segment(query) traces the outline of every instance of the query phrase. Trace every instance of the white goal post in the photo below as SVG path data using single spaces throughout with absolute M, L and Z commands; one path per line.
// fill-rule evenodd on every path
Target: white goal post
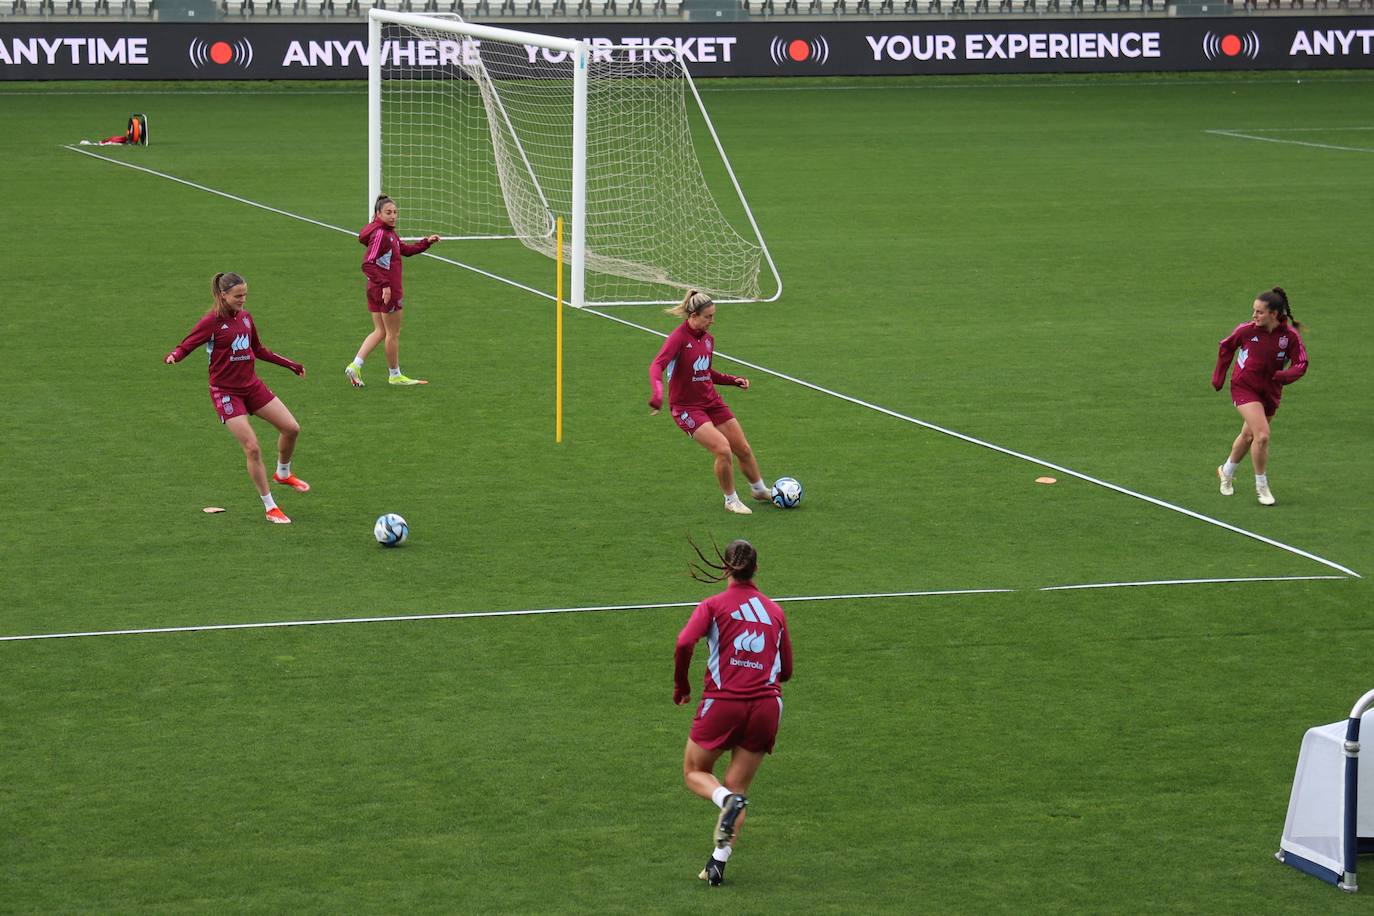
M 562 216 L 567 226 L 568 299 L 572 306 L 675 303 L 687 288 L 701 289 L 721 302 L 774 301 L 781 295 L 782 281 L 698 91 L 679 55 L 671 48 L 618 46 L 474 24 L 460 20 L 374 9 L 369 11 L 368 150 L 368 207 L 383 192 L 398 200 L 406 227 L 448 239 L 516 239 L 528 249 L 555 258 L 554 220 Z M 505 272 L 520 273 L 511 258 L 498 258 L 492 275 L 524 287 Z

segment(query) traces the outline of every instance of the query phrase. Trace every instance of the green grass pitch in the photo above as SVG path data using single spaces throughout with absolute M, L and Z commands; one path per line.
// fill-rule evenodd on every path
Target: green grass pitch
M 787 284 L 778 304 L 720 306 L 715 332 L 721 353 L 757 364 L 750 392 L 726 392 L 769 476 L 798 476 L 808 492 L 799 510 L 724 514 L 705 453 L 645 407 L 655 335 L 590 313 L 566 314 L 567 441 L 553 443 L 553 305 L 434 259 L 409 259 L 402 369 L 433 381 L 426 389 L 348 388 L 341 370 L 367 329 L 357 242 L 342 233 L 62 148 L 118 131 L 132 110 L 150 114 L 153 145 L 101 154 L 354 232 L 365 222 L 365 92 L 356 84 L 204 86 L 151 84 L 1 85 L 8 235 L 4 258 L 2 635 L 699 601 L 711 590 L 686 578 L 687 539 L 750 537 L 761 551 L 760 587 L 776 597 L 999 589 L 988 593 L 786 603 L 798 660 L 776 754 L 762 769 L 727 885 L 709 897 L 696 879 L 715 815 L 680 785 L 680 756 L 690 713 L 670 705 L 672 642 L 688 607 L 0 642 L 0 912 L 696 912 L 713 902 L 751 912 L 1372 912 L 1368 894 L 1350 897 L 1274 862 L 1299 743 L 1307 726 L 1338 720 L 1373 682 L 1370 580 L 1218 525 L 1212 519 L 1369 576 L 1374 569 L 1368 232 L 1374 185 L 1374 81 L 1344 75 L 724 82 L 702 92 Z M 222 269 L 244 273 L 265 344 L 307 365 L 304 380 L 268 364 L 258 370 L 303 424 L 295 466 L 314 491 L 279 496 L 294 525 L 266 526 L 233 439 L 214 421 L 199 354 L 172 368 L 160 361 L 208 305 L 208 278 Z M 1270 475 L 1278 506 L 1257 506 L 1247 464 L 1227 501 L 1212 477 L 1240 423 L 1208 381 L 1218 339 L 1248 315 L 1253 293 L 1279 282 L 1309 331 L 1310 370 L 1277 414 Z M 1196 513 L 1201 519 L 1061 472 L 1054 487 L 1034 484 L 1044 467 L 904 419 L 940 426 Z M 391 552 L 372 542 L 371 521 L 387 510 L 407 516 L 412 542 Z M 497 247 L 445 242 L 436 253 L 530 268 L 530 258 Z M 1045 591 L 1051 585 L 1289 576 L 1276 581 Z M 613 314 L 659 332 L 674 324 L 655 308 Z M 797 384 L 788 375 L 901 416 Z M 381 382 L 380 348 L 365 377 Z

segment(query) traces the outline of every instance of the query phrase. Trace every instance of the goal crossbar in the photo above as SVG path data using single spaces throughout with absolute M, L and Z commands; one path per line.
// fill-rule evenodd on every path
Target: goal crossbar
M 569 106 L 562 122 L 571 135 L 570 161 L 565 159 L 569 181 L 555 182 L 559 191 L 557 209 L 566 208 L 570 239 L 565 250 L 568 262 L 568 304 L 579 308 L 587 303 L 587 274 L 590 258 L 594 256 L 598 287 L 597 305 L 663 303 L 664 286 L 682 288 L 699 285 L 698 276 L 730 277 L 745 276 L 754 278 L 736 295 L 715 295 L 720 302 L 774 301 L 781 296 L 782 280 L 695 84 L 680 58 L 675 61 L 677 73 L 685 82 L 717 155 L 749 226 L 753 240 L 733 229 L 718 204 L 710 201 L 710 191 L 700 209 L 721 226 L 716 235 L 696 235 L 698 250 L 729 252 L 728 258 L 740 257 L 734 250 L 753 251 L 754 265 L 747 274 L 719 273 L 721 267 L 734 271 L 737 261 L 714 258 L 711 263 L 683 262 L 672 254 L 663 262 L 650 252 L 661 249 L 644 249 L 647 260 L 623 248 L 604 248 L 607 200 L 602 190 L 597 190 L 598 239 L 590 256 L 588 248 L 588 159 L 589 71 L 593 62 L 593 50 L 587 41 L 471 23 L 459 19 L 375 9 L 369 11 L 368 71 L 369 89 L 368 111 L 369 205 L 383 192 L 384 121 L 383 88 L 396 78 L 387 68 L 399 69 L 400 46 L 392 46 L 389 62 L 384 25 L 415 31 L 426 41 L 438 41 L 446 62 L 456 64 L 466 70 L 472 67 L 490 91 L 482 91 L 494 131 L 500 126 L 505 145 L 501 176 L 503 185 L 512 174 L 526 188 L 521 222 L 509 236 L 498 226 L 473 233 L 443 237 L 477 239 L 517 238 L 537 251 L 547 241 L 557 216 L 534 165 L 526 151 L 525 140 L 507 110 L 500 72 L 495 83 L 487 75 L 483 42 L 525 47 L 533 64 L 536 48 L 563 54 L 570 65 L 562 77 L 571 89 L 571 98 L 563 97 Z M 606 273 L 656 285 L 660 289 L 646 297 L 615 293 L 606 297 Z M 695 160 L 690 141 L 680 145 L 701 180 L 700 160 Z M 773 294 L 764 299 L 757 280 L 771 273 Z M 596 47 L 596 60 L 606 60 L 601 55 L 614 50 L 635 51 L 629 46 Z M 455 42 L 474 41 L 474 49 L 464 44 L 456 50 L 446 44 L 444 36 L 451 36 Z M 541 150 L 548 150 L 547 139 L 537 135 L 534 141 Z M 598 142 L 604 142 L 604 121 L 598 120 Z M 604 119 L 604 102 L 597 101 L 597 118 Z M 657 240 L 676 237 L 659 231 L 651 237 Z M 733 288 L 733 281 L 723 286 L 703 288 L 722 290 Z M 547 158 L 541 159 L 543 175 L 547 176 Z M 456 232 L 469 232 L 468 226 L 454 226 Z M 454 55 L 465 58 L 462 64 L 448 58 Z M 413 48 L 410 62 L 403 66 L 415 67 Z M 598 170 L 604 167 L 605 160 L 598 157 Z M 654 221 L 645 224 L 653 234 Z M 533 199 L 533 224 L 529 206 Z M 605 64 L 597 64 L 598 74 Z M 678 117 L 684 116 L 680 107 Z

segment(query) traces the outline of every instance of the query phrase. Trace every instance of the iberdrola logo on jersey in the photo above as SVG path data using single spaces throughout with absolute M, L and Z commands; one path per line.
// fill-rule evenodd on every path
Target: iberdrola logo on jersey
M 756 632 L 747 630 L 735 638 L 733 645 L 737 652 L 757 653 L 762 652 L 765 646 L 765 637 L 762 631 Z
M 245 361 L 252 358 L 251 353 L 247 352 L 251 349 L 249 334 L 241 334 L 234 337 L 231 344 L 231 352 L 230 361 Z
M 693 371 L 696 373 L 706 372 L 710 366 L 710 356 L 702 356 L 693 361 Z

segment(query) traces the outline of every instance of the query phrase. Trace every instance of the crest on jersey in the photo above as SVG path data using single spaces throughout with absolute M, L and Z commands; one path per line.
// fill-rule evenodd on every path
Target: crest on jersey
M 1289 340 L 1286 335 L 1279 339 L 1279 346 L 1281 350 L 1286 350 L 1289 344 Z

